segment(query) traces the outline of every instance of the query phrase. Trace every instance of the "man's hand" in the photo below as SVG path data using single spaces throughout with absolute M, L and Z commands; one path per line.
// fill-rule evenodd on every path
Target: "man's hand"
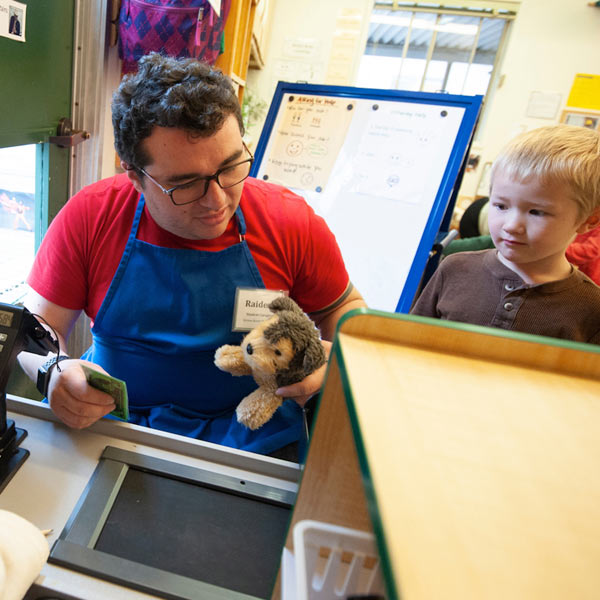
M 276 394 L 286 398 L 292 399 L 302 406 L 315 394 L 319 392 L 322 386 L 324 380 L 327 367 L 327 362 L 312 373 L 307 376 L 301 381 L 297 383 L 282 387 L 276 390 Z M 331 342 L 325 340 L 321 340 L 328 360 L 332 345 Z
M 86 428 L 115 409 L 113 398 L 108 394 L 88 385 L 85 374 L 79 365 L 86 364 L 100 372 L 107 373 L 100 366 L 87 361 L 75 359 L 61 361 L 58 366 L 54 368 L 51 374 L 48 390 L 48 396 L 49 404 L 54 413 L 67 425 L 76 429 Z
M 359 292 L 349 283 L 350 290 L 347 295 L 343 294 L 343 302 L 334 302 L 331 308 L 326 308 L 316 313 L 309 314 L 321 332 L 323 346 L 328 359 L 331 350 L 332 344 L 329 340 L 333 339 L 334 334 L 338 320 L 346 313 L 353 309 L 367 306 Z M 281 396 L 295 400 L 302 407 L 312 396 L 320 391 L 324 380 L 327 367 L 327 363 L 306 377 L 298 383 L 279 388 L 276 393 Z

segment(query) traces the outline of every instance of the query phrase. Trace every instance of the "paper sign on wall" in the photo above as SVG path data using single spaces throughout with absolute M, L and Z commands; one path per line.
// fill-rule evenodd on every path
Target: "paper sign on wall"
M 321 192 L 325 189 L 332 169 L 344 140 L 353 115 L 355 101 L 339 98 L 294 95 L 288 97 L 283 117 L 275 134 L 271 152 L 268 158 L 263 178 L 274 183 L 302 190 L 310 190 Z
M 0 0 L 0 35 L 16 41 L 25 42 L 25 27 L 27 6 L 22 3 L 9 0 Z
M 567 102 L 567 106 L 587 109 L 600 110 L 600 75 L 586 74 L 576 74 Z

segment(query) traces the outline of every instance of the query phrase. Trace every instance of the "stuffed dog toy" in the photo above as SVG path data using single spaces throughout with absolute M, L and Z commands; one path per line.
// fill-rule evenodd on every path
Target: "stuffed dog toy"
M 274 315 L 250 331 L 243 339 L 240 346 L 224 345 L 217 349 L 215 355 L 215 365 L 220 369 L 236 376 L 252 375 L 259 387 L 241 401 L 236 410 L 237 421 L 253 430 L 265 424 L 272 416 L 284 399 L 274 392 L 280 387 L 298 382 L 321 366 L 326 362 L 325 352 L 321 343 L 319 332 L 313 322 L 290 297 L 277 297 L 268 307 Z

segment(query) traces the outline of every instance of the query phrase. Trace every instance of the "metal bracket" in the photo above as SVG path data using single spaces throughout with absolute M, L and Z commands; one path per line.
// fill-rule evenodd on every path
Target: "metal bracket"
M 86 140 L 90 137 L 89 133 L 83 130 L 72 130 L 72 121 L 68 118 L 61 118 L 57 127 L 57 135 L 49 137 L 49 142 L 63 148 L 73 147 Z

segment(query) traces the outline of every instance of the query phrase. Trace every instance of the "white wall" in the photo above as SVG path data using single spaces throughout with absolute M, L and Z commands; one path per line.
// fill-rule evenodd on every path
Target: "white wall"
M 589 7 L 585 0 L 522 0 L 521 9 L 514 23 L 501 69 L 503 83 L 496 91 L 485 121 L 478 132 L 478 141 L 483 151 L 479 168 L 465 175 L 460 195 L 474 196 L 483 164 L 493 159 L 503 144 L 519 131 L 557 122 L 564 107 L 576 73 L 600 74 L 600 8 Z M 281 71 L 281 61 L 290 60 L 286 55 L 286 40 L 303 38 L 316 39 L 320 45 L 319 58 L 314 60 L 315 70 L 324 73 L 329 60 L 334 27 L 341 10 L 351 9 L 363 12 L 363 33 L 354 50 L 352 59 L 356 68 L 366 42 L 366 26 L 372 5 L 371 0 L 279 0 L 274 3 L 265 69 L 249 71 L 247 88 L 270 103 L 275 86 L 277 73 Z M 556 92 L 562 95 L 561 105 L 554 120 L 525 117 L 530 95 L 532 91 Z M 254 138 L 258 138 L 262 124 L 250 131 Z M 317 83 L 328 83 L 324 77 Z
M 373 0 L 306 0 L 302 2 L 295 0 L 276 0 L 269 3 L 272 13 L 269 18 L 270 26 L 265 45 L 266 51 L 266 66 L 263 70 L 248 69 L 247 87 L 268 105 L 271 101 L 281 69 L 287 66 L 304 79 L 309 79 L 311 74 L 315 76 L 314 83 L 325 83 L 332 56 L 333 42 L 337 26 L 344 15 L 356 15 L 361 18 L 359 31 L 348 59 L 353 69 L 345 84 L 351 85 L 366 43 L 368 20 Z M 114 174 L 114 151 L 110 110 L 110 102 L 113 91 L 118 86 L 120 73 L 116 47 L 110 49 L 107 68 L 105 152 L 103 159 L 103 177 Z M 256 144 L 262 128 L 262 121 L 248 130 L 252 144 Z M 303 42 L 307 53 L 304 57 L 300 56 Z
M 504 76 L 502 84 L 496 91 L 486 119 L 478 131 L 478 142 L 483 149 L 479 168 L 465 175 L 460 195 L 474 197 L 483 164 L 494 159 L 502 145 L 511 137 L 524 128 L 530 129 L 558 121 L 565 104 L 576 73 L 600 74 L 600 8 L 589 7 L 585 0 L 522 0 L 521 8 L 512 29 L 501 71 Z M 316 83 L 326 83 L 327 68 L 330 63 L 334 30 L 343 11 L 363 14 L 362 30 L 355 43 L 350 59 L 356 72 L 366 41 L 367 24 L 372 5 L 372 0 L 278 0 L 273 3 L 265 69 L 249 69 L 246 88 L 270 104 L 281 67 L 295 62 L 301 66 L 309 65 Z M 558 92 L 563 98 L 555 121 L 525 117 L 531 91 Z M 114 170 L 114 155 L 109 115 L 106 120 L 106 143 L 104 147 L 103 175 L 110 175 Z M 110 115 L 110 96 L 119 79 L 116 48 L 112 48 L 108 75 L 107 110 Z M 316 48 L 314 55 L 305 58 L 290 56 L 290 41 L 304 40 Z M 255 144 L 258 139 L 262 126 L 262 121 L 249 130 Z
M 344 16 L 357 15 L 360 19 L 360 31 L 354 39 L 350 32 L 347 36 L 350 48 L 348 59 L 352 66 L 352 71 L 348 80 L 341 84 L 352 85 L 359 61 L 365 47 L 368 28 L 368 18 L 373 4 L 371 0 L 277 0 L 272 3 L 270 29 L 264 68 L 260 70 L 249 69 L 247 79 L 247 88 L 269 104 L 272 98 L 279 77 L 287 67 L 290 73 L 299 75 L 299 79 L 312 83 L 342 83 L 327 77 L 330 66 L 335 59 L 335 53 L 340 47 L 340 31 L 335 31 Z M 256 143 L 262 127 L 261 123 L 257 126 L 249 129 L 253 142 Z M 304 41 L 307 55 L 301 56 L 300 47 Z M 337 38 L 337 45 L 332 43 Z M 296 77 L 288 80 L 296 81 Z
M 486 161 L 492 161 L 505 143 L 521 131 L 559 122 L 561 112 L 565 106 L 576 73 L 600 74 L 600 8 L 588 7 L 585 0 L 523 0 L 509 40 L 507 51 L 502 64 L 503 84 L 496 91 L 485 122 L 478 133 L 478 141 L 482 146 L 482 158 L 479 169 L 464 176 L 461 194 L 473 197 L 478 182 L 482 164 Z M 526 117 L 526 112 L 532 91 L 557 92 L 563 97 L 555 120 Z

